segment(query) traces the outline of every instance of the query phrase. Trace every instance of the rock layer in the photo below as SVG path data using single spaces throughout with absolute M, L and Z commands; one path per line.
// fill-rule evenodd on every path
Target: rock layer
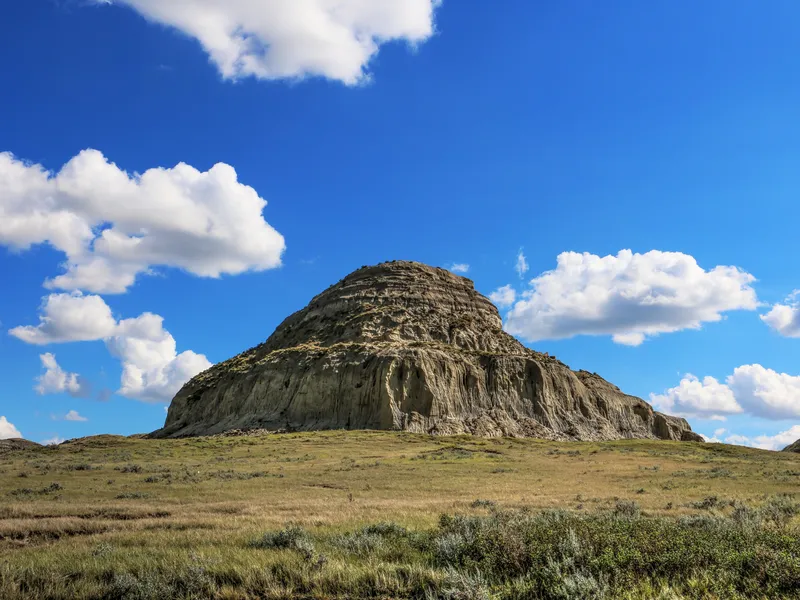
M 14 438 L 10 439 L 6 439 L 0 440 L 0 454 L 7 452 L 27 449 L 41 447 L 40 444 L 27 440 L 19 438 Z
M 553 357 L 530 350 L 504 332 L 497 308 L 474 289 L 473 282 L 450 272 L 417 263 L 397 261 L 360 269 L 314 298 L 307 307 L 286 319 L 266 342 L 204 372 L 186 384 L 171 403 L 164 428 L 154 433 L 157 438 L 213 434 L 235 429 L 301 430 L 354 429 L 402 430 L 438 434 L 470 433 L 485 436 L 525 436 L 551 439 L 600 440 L 635 438 L 701 441 L 685 420 L 663 415 L 639 398 L 628 396 L 596 374 L 572 370 Z

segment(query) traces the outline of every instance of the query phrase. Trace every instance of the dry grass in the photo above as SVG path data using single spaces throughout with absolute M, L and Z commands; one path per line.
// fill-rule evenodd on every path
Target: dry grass
M 22 571 L 39 597 L 104 597 L 115 574 L 182 571 L 199 561 L 231 581 L 217 597 L 236 597 L 244 583 L 267 586 L 256 577 L 270 564 L 287 559 L 285 553 L 257 554 L 247 543 L 264 532 L 295 523 L 319 534 L 332 535 L 373 522 L 392 521 L 417 530 L 434 527 L 441 513 L 476 513 L 493 503 L 504 508 L 561 509 L 582 512 L 613 509 L 619 500 L 634 500 L 647 515 L 707 514 L 712 508 L 736 502 L 756 507 L 771 495 L 800 493 L 800 456 L 723 445 L 634 441 L 602 443 L 562 443 L 512 439 L 440 438 L 389 432 L 327 432 L 317 433 L 163 440 L 136 439 L 105 436 L 75 441 L 56 448 L 39 448 L 0 454 L 0 582 L 17 585 Z M 337 563 L 326 566 L 326 570 L 367 568 Z M 440 576 L 420 566 L 420 581 Z M 381 569 L 395 568 L 384 564 L 358 577 L 378 576 Z M 710 507 L 705 499 L 716 496 Z

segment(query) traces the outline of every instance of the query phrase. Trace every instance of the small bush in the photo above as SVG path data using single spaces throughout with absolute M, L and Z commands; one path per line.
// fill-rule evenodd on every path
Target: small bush
M 491 586 L 484 576 L 479 571 L 469 572 L 465 572 L 448 568 L 445 579 L 438 590 L 430 590 L 426 595 L 426 600 L 492 600 Z
M 114 497 L 117 499 L 145 499 L 150 497 L 150 495 L 146 493 L 142 492 L 123 492 Z
M 90 464 L 82 463 L 80 464 L 67 465 L 66 469 L 72 471 L 91 471 L 97 469 Z
M 613 512 L 614 516 L 625 519 L 636 519 L 640 517 L 641 513 L 640 505 L 636 502 L 631 500 L 618 500 L 615 505 Z
M 770 497 L 760 509 L 759 512 L 763 520 L 770 522 L 778 526 L 786 526 L 796 515 L 800 514 L 800 503 L 789 496 L 784 495 Z
M 130 464 L 121 468 L 120 471 L 123 473 L 142 473 L 143 470 L 141 466 L 137 464 Z
M 382 536 L 404 536 L 408 533 L 406 528 L 393 522 L 384 522 L 380 523 L 368 525 L 362 529 L 362 532 L 370 534 L 374 534 Z
M 378 534 L 366 532 L 362 530 L 357 532 L 344 534 L 333 539 L 333 544 L 336 546 L 350 553 L 360 556 L 367 556 L 376 552 L 384 547 L 384 537 Z
M 700 501 L 694 502 L 690 505 L 696 509 L 709 510 L 723 507 L 727 504 L 725 502 L 720 500 L 717 496 L 709 496 Z
M 251 548 L 264 549 L 289 549 L 297 551 L 307 560 L 311 560 L 314 557 L 315 551 L 314 545 L 308 533 L 302 528 L 298 526 L 291 526 L 277 532 L 267 532 L 261 538 L 251 541 L 249 545 Z

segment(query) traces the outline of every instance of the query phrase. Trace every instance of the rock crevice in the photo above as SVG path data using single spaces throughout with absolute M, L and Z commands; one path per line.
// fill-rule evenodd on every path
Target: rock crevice
M 397 261 L 359 269 L 313 299 L 307 307 L 287 318 L 266 342 L 212 368 L 189 381 L 172 401 L 164 428 L 154 433 L 157 438 L 213 434 L 235 429 L 302 430 L 335 429 L 383 429 L 447 435 L 465 433 L 487 436 L 526 436 L 553 439 L 604 440 L 626 438 L 700 440 L 685 420 L 663 415 L 639 398 L 628 396 L 596 374 L 572 370 L 553 357 L 530 350 L 504 332 L 497 308 L 474 289 L 473 282 L 444 270 L 410 262 Z

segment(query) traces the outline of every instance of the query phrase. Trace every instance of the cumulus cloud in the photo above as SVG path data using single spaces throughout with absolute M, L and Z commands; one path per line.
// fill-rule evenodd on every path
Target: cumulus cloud
M 88 398 L 91 394 L 91 387 L 88 381 L 78 374 L 65 372 L 58 363 L 54 354 L 50 353 L 46 353 L 39 356 L 45 372 L 37 378 L 37 383 L 36 390 L 40 395 L 66 393 L 76 398 Z
M 68 295 L 69 311 L 50 310 L 40 320 L 47 326 L 44 333 L 33 327 L 23 327 L 12 330 L 12 334 L 29 343 L 43 343 L 77 341 L 104 341 L 111 354 L 120 360 L 123 369 L 119 394 L 129 398 L 150 402 L 168 402 L 185 382 L 212 365 L 205 356 L 191 351 L 178 353 L 175 339 L 163 326 L 163 317 L 148 312 L 136 318 L 107 322 L 111 310 L 99 296 Z M 38 390 L 42 393 L 68 392 L 73 395 L 88 395 L 88 388 L 78 375 L 64 372 L 58 365 L 54 355 L 48 353 L 41 356 L 46 373 L 39 378 Z M 44 310 L 60 305 L 58 300 L 53 301 L 52 297 L 44 302 Z M 91 323 L 89 318 L 93 314 L 101 323 Z M 26 335 L 33 331 L 40 331 L 35 335 Z M 79 332 L 73 336 L 63 332 Z M 68 323 L 60 322 L 62 315 Z M 80 323 L 80 328 L 69 324 Z
M 769 419 L 777 419 L 800 418 L 800 377 L 777 372 L 757 364 L 738 367 L 726 382 L 743 408 L 749 413 Z
M 470 268 L 470 264 L 460 263 L 454 263 L 450 268 L 451 272 L 465 274 L 469 272 Z
M 22 438 L 22 434 L 20 432 L 13 424 L 9 422 L 5 416 L 0 416 L 0 440 L 5 439 L 9 439 Z
M 679 385 L 668 390 L 662 395 L 651 394 L 650 399 L 652 404 L 661 411 L 678 416 L 720 420 L 725 420 L 726 416 L 743 412 L 742 408 L 737 402 L 733 392 L 728 386 L 711 377 L 705 377 L 702 381 L 693 375 L 687 374 L 681 381 Z
M 139 275 L 160 266 L 179 268 L 198 276 L 214 278 L 251 271 L 262 271 L 280 266 L 285 245 L 283 237 L 265 221 L 262 213 L 267 203 L 252 188 L 238 182 L 236 171 L 226 164 L 217 164 L 205 173 L 182 163 L 170 169 L 154 168 L 142 174 L 128 174 L 106 159 L 98 150 L 85 150 L 72 159 L 56 174 L 47 172 L 42 166 L 25 163 L 9 153 L 0 153 L 0 244 L 21 251 L 38 244 L 49 244 L 66 255 L 65 272 L 44 284 L 51 289 L 76 290 L 110 294 L 126 292 Z
M 176 29 L 199 42 L 224 77 L 233 79 L 251 76 L 262 79 L 303 78 L 309 76 L 320 76 L 352 85 L 368 79 L 368 65 L 384 43 L 400 39 L 414 46 L 423 42 L 434 34 L 434 14 L 440 0 L 205 0 L 166 1 L 162 0 L 96 0 L 103 3 L 128 5 L 150 20 Z
M 768 326 L 784 337 L 796 338 L 800 338 L 800 290 L 795 290 L 789 297 L 784 304 L 777 304 L 766 314 L 760 317 Z
M 79 341 L 90 341 L 104 338 L 112 334 L 116 326 L 116 321 L 104 300 L 98 296 L 84 296 L 78 292 L 73 294 L 52 294 L 46 298 L 40 312 L 39 325 L 19 327 L 10 330 L 10 334 L 29 344 L 42 345 L 57 343 Z
M 693 257 L 680 253 L 653 251 L 641 255 L 623 249 L 615 256 L 601 257 L 586 253 L 565 252 L 558 257 L 556 269 L 542 274 L 531 281 L 531 289 L 525 292 L 508 313 L 505 327 L 509 332 L 530 341 L 571 338 L 577 335 L 611 335 L 615 342 L 628 345 L 639 345 L 648 337 L 663 333 L 700 328 L 703 323 L 721 321 L 724 312 L 734 310 L 755 310 L 759 303 L 751 284 L 756 280 L 753 276 L 733 266 L 718 266 L 708 271 L 701 268 Z
M 727 415 L 746 413 L 761 418 L 776 420 L 800 418 L 800 377 L 777 372 L 757 364 L 738 366 L 723 384 L 713 377 L 705 377 L 702 381 L 692 375 L 686 375 L 678 386 L 668 390 L 663 394 L 650 394 L 651 401 L 658 409 L 671 414 L 692 418 L 724 420 Z
M 518 253 L 517 258 L 515 265 L 515 269 L 521 279 L 522 279 L 529 270 L 529 266 L 526 257 L 521 248 Z
M 121 321 L 114 336 L 105 341 L 110 352 L 122 362 L 123 370 L 119 395 L 149 402 L 165 402 L 171 400 L 184 384 L 194 376 L 212 366 L 205 356 L 188 350 L 178 355 L 174 337 L 163 328 L 163 317 L 146 312 L 138 318 Z
M 780 450 L 800 439 L 800 425 L 795 425 L 789 429 L 774 435 L 762 435 L 751 437 L 735 434 L 729 436 L 724 439 L 725 443 L 748 446 L 768 450 Z
M 516 301 L 516 292 L 510 284 L 497 289 L 489 295 L 490 300 L 497 306 L 500 308 L 508 308 Z

